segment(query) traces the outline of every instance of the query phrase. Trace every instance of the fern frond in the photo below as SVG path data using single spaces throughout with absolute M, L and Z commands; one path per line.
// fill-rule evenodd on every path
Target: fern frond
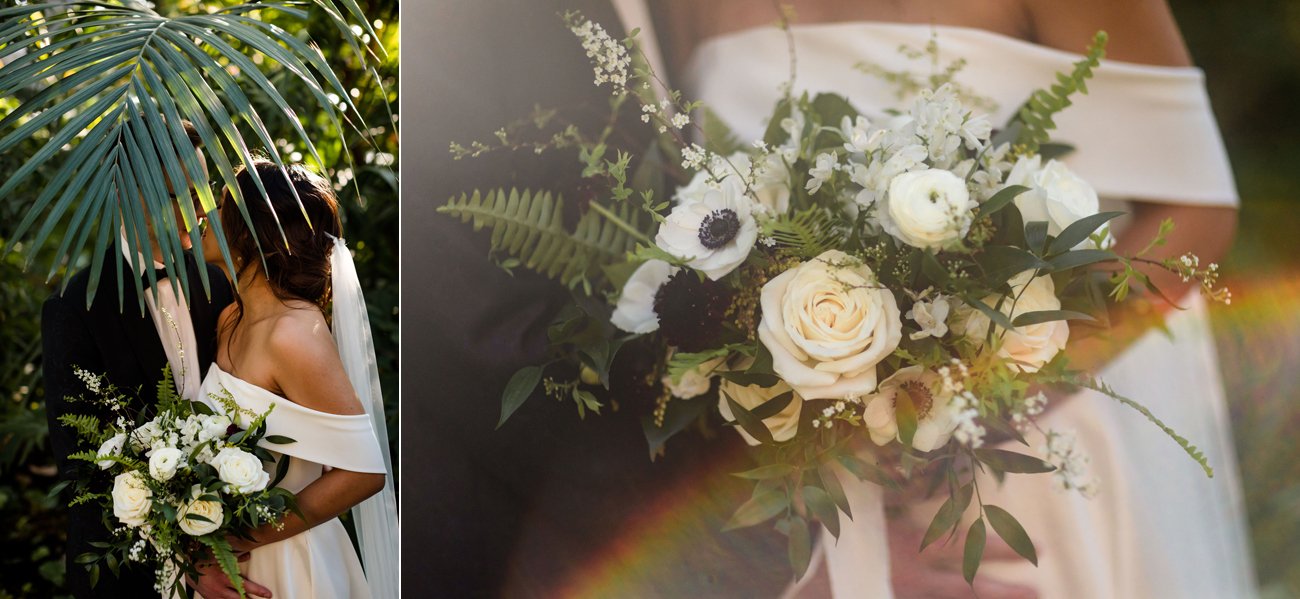
M 838 245 L 841 239 L 841 230 L 834 215 L 821 208 L 815 207 L 791 214 L 782 215 L 763 224 L 763 234 L 773 239 L 778 245 L 789 249 L 802 258 L 813 258 Z
M 1051 117 L 1072 104 L 1069 96 L 1077 92 L 1087 93 L 1086 80 L 1091 78 L 1095 69 L 1104 55 L 1108 37 L 1104 31 L 1099 31 L 1092 40 L 1083 59 L 1075 63 L 1072 72 L 1068 74 L 1057 73 L 1057 82 L 1048 89 L 1039 89 L 1032 93 L 1028 101 L 1021 107 L 1013 121 L 1021 126 L 1015 144 L 1022 145 L 1030 152 L 1036 152 L 1040 144 L 1047 143 L 1050 139 L 1049 131 L 1057 127 Z
M 545 192 L 511 190 L 509 194 L 499 189 L 485 195 L 477 191 L 452 198 L 437 211 L 473 224 L 475 231 L 491 228 L 491 252 L 510 255 L 527 268 L 559 281 L 571 289 L 581 285 L 588 288 L 603 277 L 601 266 L 624 259 L 627 252 L 635 249 L 637 240 L 649 242 L 643 233 L 639 209 L 622 202 L 612 209 L 593 203 L 571 233 L 564 226 L 562 198 Z
M 1080 381 L 1069 381 L 1079 386 L 1099 392 L 1140 413 L 1178 444 L 1189 456 L 1201 466 L 1208 477 L 1213 478 L 1213 470 L 1203 452 L 1184 437 L 1179 434 L 1151 412 L 1151 410 L 1132 399 L 1122 396 L 1106 384 L 1096 379 L 1087 379 Z
M 102 426 L 100 420 L 96 416 L 87 414 L 63 414 L 58 416 L 58 421 L 64 425 L 75 430 L 79 438 L 97 440 L 102 434 L 101 430 Z

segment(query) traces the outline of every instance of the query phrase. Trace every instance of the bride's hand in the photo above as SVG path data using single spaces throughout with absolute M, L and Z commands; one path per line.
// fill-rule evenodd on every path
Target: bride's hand
M 187 576 L 186 580 L 189 587 L 196 591 L 197 595 L 205 599 L 239 599 L 239 593 L 231 584 L 229 579 L 215 561 L 205 561 L 195 564 L 198 571 L 198 576 Z M 271 598 L 272 594 L 268 588 L 244 577 L 243 583 L 247 595 L 256 597 Z M 240 561 L 246 560 L 247 553 L 240 555 Z

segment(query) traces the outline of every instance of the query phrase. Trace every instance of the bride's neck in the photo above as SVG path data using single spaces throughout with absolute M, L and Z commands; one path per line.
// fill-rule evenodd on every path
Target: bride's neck
M 261 268 L 254 268 L 240 275 L 237 282 L 237 292 L 240 298 L 245 319 L 251 321 L 255 321 L 286 308 L 283 301 L 275 292 L 269 280 Z

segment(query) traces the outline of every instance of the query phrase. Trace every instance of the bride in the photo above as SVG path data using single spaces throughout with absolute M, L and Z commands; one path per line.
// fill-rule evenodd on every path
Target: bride
M 229 539 L 237 553 L 246 553 L 241 568 L 250 595 L 281 599 L 397 597 L 396 517 L 391 488 L 383 410 L 368 326 L 352 260 L 342 240 L 337 202 L 329 182 L 299 165 L 281 168 L 260 159 L 253 166 L 269 201 L 263 201 L 253 172 L 242 170 L 237 176 L 252 228 L 224 193 L 217 225 L 204 229 L 203 248 L 206 259 L 225 268 L 215 236 L 224 232 L 236 272 L 227 272 L 237 290 L 236 300 L 219 318 L 217 358 L 200 388 L 200 399 L 215 405 L 221 397 L 233 398 L 241 407 L 259 413 L 275 406 L 267 421 L 267 433 L 295 439 L 292 443 L 266 446 L 280 460 L 289 460 L 287 472 L 277 485 L 296 493 L 300 514 L 290 514 L 277 526 L 264 526 L 252 532 L 251 539 Z M 207 599 L 239 596 L 216 565 L 207 565 L 188 583 Z M 365 571 L 338 516 L 352 507 L 365 564 Z M 333 337 L 326 309 L 333 299 Z
M 788 35 L 771 24 L 780 17 L 775 2 L 673 0 L 655 5 L 653 16 L 665 49 L 669 73 L 690 99 L 701 100 L 744 140 L 761 138 L 763 122 L 793 73 L 793 93 L 829 91 L 845 95 L 865 115 L 883 120 L 887 109 L 904 105 L 891 85 L 854 67 L 871 62 L 888 71 L 912 71 L 922 78 L 960 58 L 970 62 L 956 80 L 996 104 L 991 121 L 1005 123 L 1032 90 L 1051 84 L 1056 71 L 1066 71 L 1098 29 L 1110 33 L 1107 57 L 1085 95 L 1060 116 L 1054 137 L 1079 149 L 1065 160 L 1108 201 L 1132 214 L 1118 232 L 1117 253 L 1135 253 L 1153 238 L 1162 220 L 1173 217 L 1178 226 L 1155 258 L 1194 252 L 1210 263 L 1224 255 L 1235 229 L 1237 196 L 1227 160 L 1205 93 L 1202 73 L 1194 67 L 1164 0 L 1096 0 L 1077 2 L 928 0 L 920 2 L 807 0 L 793 4 L 798 16 Z M 986 563 L 980 575 L 992 596 L 1028 590 L 1042 597 L 1239 597 L 1255 595 L 1242 503 L 1223 390 L 1202 302 L 1190 285 L 1167 273 L 1151 271 L 1149 276 L 1169 297 L 1182 297 L 1183 312 L 1158 304 L 1175 339 L 1149 329 L 1129 334 L 1131 345 L 1071 355 L 1071 364 L 1088 366 L 1120 393 L 1139 399 L 1212 457 L 1216 477 L 1209 479 L 1177 447 L 1135 413 L 1091 392 L 1066 399 L 1039 421 L 1045 429 L 1075 429 L 1078 446 L 1089 453 L 1100 493 L 1091 500 L 1055 490 L 1050 476 L 1010 476 L 993 500 L 1019 517 L 1038 547 L 1041 565 Z M 920 533 L 938 505 L 912 506 L 912 515 L 889 523 L 895 547 L 887 547 L 881 493 L 872 485 L 854 488 L 854 521 L 833 544 L 826 534 L 799 596 L 884 597 L 899 595 L 944 596 L 968 593 L 956 571 L 926 571 L 927 554 L 916 555 Z M 940 58 L 936 65 L 906 58 L 899 47 L 922 48 L 936 35 Z

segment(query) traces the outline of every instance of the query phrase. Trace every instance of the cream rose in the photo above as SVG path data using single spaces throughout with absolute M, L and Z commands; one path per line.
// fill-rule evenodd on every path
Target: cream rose
M 1048 222 L 1048 234 L 1059 235 L 1064 229 L 1078 220 L 1098 213 L 1100 209 L 1099 199 L 1094 189 L 1059 161 L 1049 160 L 1046 165 L 1041 165 L 1041 156 L 1021 157 L 1009 173 L 1006 184 L 1027 186 L 1029 190 L 1017 196 L 1015 202 L 1025 222 L 1044 221 Z M 1089 240 L 1083 240 L 1077 247 L 1091 247 L 1095 245 Z
M 226 491 L 244 494 L 264 490 L 269 482 L 269 475 L 263 468 L 261 460 L 252 454 L 237 448 L 229 447 L 221 449 L 209 463 L 217 470 L 219 478 L 226 483 Z
M 96 452 L 96 457 L 102 457 L 120 455 L 126 441 L 126 435 L 123 433 L 118 433 L 104 442 Z M 100 460 L 96 463 L 101 469 L 106 470 L 112 467 L 116 463 L 111 460 Z
M 1017 327 L 1003 336 L 998 355 L 1011 361 L 1011 366 L 1025 372 L 1033 373 L 1040 369 L 1065 347 L 1069 337 L 1069 328 L 1065 319 Z M 1021 272 L 1009 281 L 1013 291 L 1012 295 L 1004 301 L 1001 311 L 1014 321 L 1017 316 L 1031 312 L 1061 309 L 1060 301 L 1055 294 L 1054 285 L 1050 276 L 1041 276 L 1031 279 L 1033 270 Z M 990 319 L 980 312 L 965 306 L 962 327 L 964 335 L 978 343 L 983 342 L 991 325 Z M 999 298 L 995 296 L 989 296 L 983 300 L 988 306 L 995 306 Z M 1019 297 L 1012 310 L 1012 298 Z
M 882 381 L 877 392 L 868 397 L 863 419 L 873 441 L 878 445 L 884 445 L 895 439 L 901 440 L 897 423 L 897 395 L 900 388 L 907 391 L 917 414 L 917 428 L 912 439 L 912 446 L 919 451 L 932 451 L 945 445 L 951 437 L 958 424 L 957 415 L 960 411 L 953 400 L 952 394 L 942 394 L 942 384 L 938 375 L 917 365 L 901 369 Z
M 658 316 L 654 308 L 655 297 L 659 289 L 674 274 L 681 269 L 659 260 L 649 260 L 637 268 L 624 286 L 611 318 L 611 323 L 621 330 L 629 333 L 642 334 L 653 332 L 659 328 Z
M 177 522 L 181 529 L 186 533 L 192 536 L 202 536 L 218 530 L 224 521 L 223 507 L 219 501 L 202 501 L 197 498 L 203 495 L 202 488 L 196 485 L 192 488 L 191 495 L 192 499 L 181 506 L 177 513 Z
M 773 398 L 792 390 L 790 386 L 783 381 L 772 387 L 745 386 L 729 381 L 724 378 L 721 383 L 719 397 L 719 413 L 729 422 L 735 420 L 734 415 L 726 399 L 728 397 L 747 410 L 752 410 Z M 796 392 L 787 406 L 779 413 L 762 420 L 763 424 L 767 427 L 775 441 L 782 442 L 793 438 L 797 433 L 803 399 Z M 757 446 L 760 442 L 741 427 L 734 427 L 750 446 Z
M 152 506 L 152 492 L 137 471 L 128 471 L 118 474 L 114 479 L 114 484 L 111 492 L 114 515 L 124 524 L 130 527 L 137 527 L 144 524 Z
M 150 476 L 159 481 L 168 481 L 173 477 L 184 460 L 184 454 L 181 450 L 171 447 L 165 447 L 154 450 L 151 454 L 148 465 Z
M 869 268 L 841 251 L 830 250 L 779 275 L 765 284 L 761 292 L 762 318 L 758 328 L 759 338 L 772 355 L 774 371 L 803 397 L 809 399 L 840 399 L 865 395 L 876 388 L 876 365 L 891 353 L 901 341 L 901 318 L 895 299 L 890 291 L 879 287 L 876 278 Z
M 940 249 L 951 245 L 966 235 L 973 219 L 973 209 L 977 204 L 971 197 L 964 181 L 953 173 L 943 169 L 923 169 L 899 174 L 891 181 L 883 204 L 878 211 L 878 218 L 882 227 L 886 232 L 911 246 L 922 248 Z

